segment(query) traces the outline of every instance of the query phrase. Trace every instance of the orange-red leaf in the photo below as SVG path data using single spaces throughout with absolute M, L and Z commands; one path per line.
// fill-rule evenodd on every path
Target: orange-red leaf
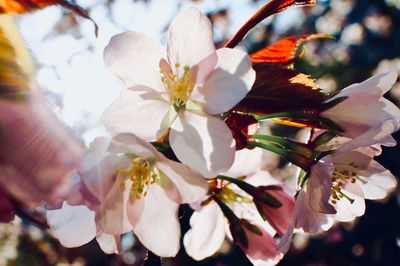
M 31 11 L 35 9 L 42 8 L 50 5 L 57 4 L 58 1 L 54 0 L 4 0 L 0 1 L 0 12 L 3 13 L 22 13 Z
M 251 91 L 248 94 L 234 109 L 237 111 L 252 113 L 260 115 L 295 110 L 311 109 L 318 108 L 325 99 L 325 95 L 320 91 L 314 81 L 309 77 L 292 69 L 289 69 L 275 65 L 270 65 L 257 70 L 256 80 Z
M 290 64 L 294 62 L 298 58 L 303 54 L 298 52 L 298 48 L 305 42 L 313 39 L 324 38 L 331 38 L 331 35 L 321 34 L 312 34 L 310 35 L 306 35 L 294 37 L 295 36 L 284 38 L 266 47 L 251 55 L 251 58 L 254 64 L 265 63 L 277 63 Z
M 90 20 L 94 23 L 96 36 L 98 32 L 98 27 L 96 23 L 90 18 L 86 11 L 79 6 L 75 4 L 68 2 L 68 0 L 0 0 L 0 14 L 5 13 L 17 14 L 22 13 L 29 12 L 38 9 L 46 7 L 52 5 L 58 4 L 72 11 L 78 15 L 85 18 Z
M 281 12 L 292 6 L 312 6 L 316 4 L 316 0 L 271 0 L 253 15 L 238 31 L 231 40 L 228 41 L 225 45 L 225 47 L 232 48 L 236 46 L 245 36 L 249 31 L 259 23 L 266 18 L 270 16 Z

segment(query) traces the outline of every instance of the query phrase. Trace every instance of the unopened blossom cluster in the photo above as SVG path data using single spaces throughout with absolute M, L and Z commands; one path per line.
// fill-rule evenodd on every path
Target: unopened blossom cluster
M 166 48 L 161 43 L 141 32 L 124 32 L 112 37 L 104 52 L 104 66 L 122 81 L 124 88 L 119 96 L 104 112 L 102 121 L 109 135 L 96 137 L 82 156 L 80 153 L 80 145 L 56 141 L 61 147 L 54 147 L 55 150 L 71 151 L 71 154 L 47 154 L 48 160 L 36 158 L 29 165 L 18 165 L 27 161 L 17 156 L 6 156 L 20 151 L 0 150 L 0 188 L 24 203 L 46 202 L 48 224 L 54 236 L 66 247 L 78 247 L 96 239 L 104 253 L 117 253 L 121 251 L 121 236 L 132 231 L 148 250 L 160 257 L 174 257 L 182 247 L 195 260 L 202 260 L 217 253 L 226 239 L 239 246 L 254 265 L 276 265 L 288 250 L 294 232 L 315 233 L 328 230 L 334 223 L 351 221 L 365 213 L 365 199 L 384 199 L 396 187 L 396 178 L 373 158 L 381 154 L 382 146 L 396 146 L 396 142 L 391 135 L 400 128 L 400 109 L 382 96 L 397 82 L 397 72 L 381 73 L 361 83 L 352 85 L 328 97 L 317 107 L 260 114 L 240 111 L 237 107 L 252 92 L 258 77 L 258 68 L 246 52 L 227 44 L 224 48 L 215 49 L 211 21 L 195 7 L 184 11 L 174 18 L 169 27 Z M 41 128 L 41 120 L 53 120 L 53 117 L 39 110 L 37 121 L 25 121 L 25 107 L 0 105 L 0 123 L 8 126 L 20 117 L 20 134 L 9 133 L 7 139 L 13 140 L 24 136 L 24 131 L 34 130 L 38 132 L 23 148 L 42 149 L 34 144 L 52 128 L 62 130 L 60 127 Z M 263 168 L 263 149 L 276 153 L 299 169 L 295 188 L 283 182 Z M 308 139 L 301 141 L 257 132 L 264 121 L 296 122 L 308 128 Z M 182 235 L 178 215 L 181 204 L 188 204 L 193 210 L 189 230 Z M 50 176 L 69 175 L 69 192 L 57 190 L 57 199 Z M 37 159 L 47 165 L 55 165 L 54 169 L 42 167 L 34 161 Z M 2 176 L 16 176 L 12 183 Z M 32 98 L 32 105 L 41 99 Z M 19 186 L 26 186 L 26 190 L 21 190 Z

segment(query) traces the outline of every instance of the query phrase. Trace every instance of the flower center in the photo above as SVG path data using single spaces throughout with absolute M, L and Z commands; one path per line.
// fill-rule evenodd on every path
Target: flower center
M 185 106 L 192 92 L 195 85 L 193 81 L 192 76 L 190 71 L 190 67 L 186 66 L 183 69 L 183 73 L 181 77 L 178 77 L 178 75 L 164 69 L 160 70 L 161 75 L 161 79 L 166 89 L 170 94 L 173 105 L 178 109 Z M 175 64 L 176 71 L 174 72 L 179 73 L 178 68 L 179 70 L 180 64 Z
M 356 178 L 358 174 L 354 170 L 350 170 L 344 169 L 345 170 L 335 169 L 335 170 L 332 176 L 332 190 L 331 188 L 332 203 L 335 204 L 340 200 L 343 198 L 347 199 L 350 203 L 354 203 L 354 199 L 350 197 L 343 192 L 343 188 L 346 182 L 356 183 Z M 347 165 L 354 169 L 356 169 L 359 167 L 353 162 L 352 162 Z
M 141 158 L 136 158 L 131 161 L 131 165 L 127 168 L 119 170 L 119 172 L 123 173 L 126 178 L 125 180 L 129 179 L 132 183 L 131 187 L 130 192 L 138 200 L 142 198 L 147 196 L 150 185 L 155 183 L 157 181 L 158 175 L 153 165 L 149 160 Z M 125 188 L 125 182 L 122 182 L 120 187 Z

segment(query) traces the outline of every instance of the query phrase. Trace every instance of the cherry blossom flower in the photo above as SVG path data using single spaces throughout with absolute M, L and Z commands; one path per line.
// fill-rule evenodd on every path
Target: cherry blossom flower
M 181 203 L 191 203 L 204 197 L 208 190 L 208 185 L 204 178 L 184 165 L 170 160 L 160 153 L 150 144 L 131 134 L 118 134 L 110 141 L 106 138 L 99 138 L 94 141 L 84 158 L 80 168 L 80 172 L 84 189 L 81 192 L 92 211 L 85 206 L 73 206 L 65 205 L 61 212 L 64 216 L 62 220 L 59 210 L 50 211 L 48 217 L 50 225 L 55 235 L 65 244 L 78 246 L 86 243 L 96 236 L 100 245 L 104 250 L 113 252 L 117 251 L 117 244 L 115 238 L 133 229 L 134 232 L 145 247 L 161 257 L 170 257 L 176 255 L 179 249 L 180 229 L 178 218 L 178 208 Z M 76 224 L 81 216 L 87 217 L 87 224 L 80 226 L 81 231 L 85 231 L 81 238 L 72 242 L 69 238 L 71 234 L 76 235 Z M 71 223 L 70 219 L 76 221 Z
M 400 128 L 400 109 L 382 96 L 393 86 L 397 79 L 397 71 L 392 71 L 382 74 L 376 75 L 361 83 L 354 84 L 346 88 L 341 91 L 328 101 L 328 103 L 342 97 L 348 97 L 333 107 L 322 112 L 320 115 L 331 120 L 338 125 L 344 130 L 343 136 L 350 138 L 354 138 L 361 135 L 371 128 L 387 120 L 392 120 L 394 124 L 393 132 Z
M 113 37 L 104 52 L 105 65 L 110 72 L 121 78 L 128 89 L 123 91 L 119 97 L 104 113 L 102 120 L 107 129 L 113 134 L 131 132 L 148 141 L 154 141 L 169 131 L 170 145 L 179 160 L 207 177 L 213 177 L 231 166 L 234 160 L 235 144 L 230 130 L 218 115 L 228 111 L 233 107 L 247 94 L 255 80 L 255 74 L 249 57 L 245 52 L 234 49 L 223 48 L 216 51 L 213 43 L 211 22 L 195 8 L 191 8 L 177 16 L 170 25 L 168 34 L 167 53 L 160 43 L 148 36 L 137 32 L 124 32 Z
M 28 207 L 34 207 L 45 202 L 51 202 L 68 192 L 67 186 L 70 175 L 77 169 L 83 150 L 82 145 L 60 121 L 52 111 L 43 97 L 37 93 L 27 93 L 22 95 L 18 99 L 0 98 L 0 185 L 7 194 Z
M 277 245 L 273 237 L 276 233 L 275 229 L 267 222 L 262 219 L 256 207 L 252 202 L 251 197 L 245 195 L 235 185 L 231 184 L 222 187 L 217 196 L 214 200 L 206 200 L 195 212 L 190 220 L 191 229 L 184 235 L 184 245 L 187 253 L 196 260 L 201 260 L 214 254 L 221 246 L 226 236 L 234 240 L 242 249 L 254 265 L 264 266 L 271 265 L 276 265 L 282 257 L 282 254 L 276 251 Z M 260 171 L 262 151 L 260 149 L 250 150 L 245 149 L 236 152 L 235 162 L 229 170 L 222 174 L 236 177 L 245 176 L 249 176 L 245 180 L 255 185 L 263 185 L 265 189 L 270 185 L 277 185 L 279 182 L 275 180 L 266 172 Z M 285 201 L 288 196 L 274 195 L 285 204 L 281 209 L 290 208 Z M 231 212 L 234 214 L 228 218 L 229 223 L 227 223 L 226 216 Z M 292 197 L 291 204 L 293 209 L 294 201 Z M 268 215 L 274 216 L 273 212 L 268 212 Z M 278 221 L 282 216 L 277 215 Z M 286 217 L 289 222 L 291 217 Z M 221 201 L 224 207 L 221 207 Z
M 338 147 L 335 152 L 322 158 L 319 162 L 312 167 L 311 173 L 304 187 L 300 192 L 297 199 L 293 221 L 289 229 L 281 241 L 280 246 L 280 250 L 284 253 L 288 250 L 293 232 L 295 228 L 300 229 L 305 232 L 315 233 L 322 230 L 326 231 L 333 225 L 334 221 L 346 222 L 354 220 L 355 218 L 363 215 L 365 211 L 365 199 L 375 200 L 385 198 L 390 191 L 396 187 L 397 181 L 390 171 L 385 168 L 372 158 L 380 154 L 381 150 L 379 144 L 357 147 L 363 143 L 367 143 L 360 139 L 367 140 L 363 137 L 348 141 L 344 140 L 339 137 L 340 140 L 332 142 L 343 142 L 344 144 Z M 378 128 L 371 128 L 366 134 L 369 136 L 376 135 Z

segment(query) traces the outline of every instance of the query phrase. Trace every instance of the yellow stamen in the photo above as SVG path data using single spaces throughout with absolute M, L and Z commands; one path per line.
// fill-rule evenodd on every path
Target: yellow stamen
M 356 178 L 358 175 L 356 171 L 348 170 L 347 169 L 339 171 L 340 170 L 336 169 L 332 175 L 332 185 L 331 194 L 332 198 L 331 203 L 335 204 L 340 200 L 345 197 L 350 203 L 354 203 L 354 199 L 345 194 L 342 190 L 346 182 L 356 183 Z M 349 166 L 355 170 L 358 168 L 358 164 L 357 166 L 354 162 L 352 162 L 347 165 Z
M 128 178 L 132 182 L 130 192 L 134 197 L 131 197 L 131 200 L 135 198 L 139 200 L 143 197 L 147 196 L 150 185 L 156 183 L 158 176 L 156 170 L 153 165 L 149 160 L 141 158 L 136 158 L 131 161 L 131 165 L 127 168 L 119 169 L 118 172 L 124 175 L 126 179 L 121 182 L 120 186 L 123 190 L 125 187 L 125 182 Z
M 161 80 L 168 92 L 170 93 L 171 99 L 175 107 L 179 108 L 185 106 L 192 92 L 195 85 L 192 79 L 192 75 L 188 66 L 183 67 L 183 75 L 180 77 L 169 72 L 164 69 L 160 69 L 161 76 Z M 179 64 L 175 64 L 177 74 L 178 72 Z

